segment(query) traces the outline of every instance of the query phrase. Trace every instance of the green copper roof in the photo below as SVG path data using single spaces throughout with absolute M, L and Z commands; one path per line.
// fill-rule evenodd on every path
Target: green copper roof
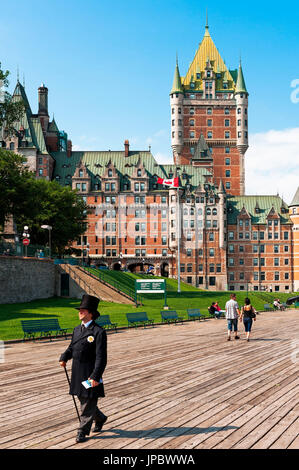
M 183 93 L 183 89 L 181 81 L 180 72 L 179 73 L 178 63 L 176 63 L 176 66 L 174 76 L 173 85 L 170 94 L 175 93 Z
M 228 224 L 237 224 L 237 218 L 244 207 L 251 217 L 252 224 L 267 224 L 267 217 L 273 206 L 274 209 L 280 217 L 281 223 L 291 223 L 288 212 L 288 208 L 285 202 L 277 195 L 257 196 L 231 196 L 227 195 L 227 212 Z M 256 210 L 258 207 L 258 213 Z
M 295 195 L 294 196 L 294 197 L 290 205 L 291 206 L 299 206 L 299 187 L 298 187 Z
M 176 169 L 180 168 L 179 172 L 182 186 L 188 183 L 191 185 L 190 191 L 194 190 L 199 184 L 205 182 L 205 175 L 211 176 L 210 171 L 202 167 L 195 167 L 191 165 L 184 165 L 178 166 L 169 164 L 163 165 L 159 165 L 153 156 L 150 151 L 130 151 L 128 157 L 125 157 L 124 151 L 74 151 L 69 158 L 65 152 L 54 152 L 50 154 L 55 160 L 55 168 L 53 178 L 57 178 L 61 185 L 65 185 L 71 183 L 71 179 L 80 161 L 86 166 L 91 179 L 92 186 L 98 181 L 98 177 L 102 177 L 106 169 L 106 167 L 110 161 L 116 168 L 121 184 L 131 177 L 132 177 L 138 161 L 143 165 L 148 176 L 152 178 L 151 185 L 156 182 L 154 177 L 168 178 L 171 172 L 175 177 Z M 164 189 L 162 185 L 160 189 Z M 184 179 L 182 175 L 185 175 Z
M 55 120 L 53 116 L 53 120 L 49 123 L 48 130 L 50 132 L 59 132 L 59 130 Z
M 248 93 L 246 87 L 244 78 L 242 69 L 241 62 L 239 66 L 237 81 L 236 84 L 236 88 L 235 93 Z

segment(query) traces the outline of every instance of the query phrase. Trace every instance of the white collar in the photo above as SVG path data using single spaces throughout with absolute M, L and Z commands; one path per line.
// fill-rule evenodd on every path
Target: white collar
M 93 320 L 91 320 L 86 323 L 82 322 L 82 326 L 83 325 L 87 328 L 91 323 Z

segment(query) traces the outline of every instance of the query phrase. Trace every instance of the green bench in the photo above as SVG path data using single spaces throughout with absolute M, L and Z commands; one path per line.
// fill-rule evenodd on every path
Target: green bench
M 295 308 L 299 308 L 299 302 L 295 302 L 294 306 Z
M 196 319 L 200 320 L 200 318 L 201 318 L 205 319 L 202 316 L 200 312 L 200 309 L 196 309 L 196 308 L 194 309 L 187 309 L 188 320 L 196 320 Z
M 145 312 L 134 312 L 132 313 L 126 313 L 128 323 L 128 327 L 136 327 L 140 325 L 143 325 L 144 327 L 149 326 L 153 326 L 154 322 L 154 320 L 148 318 L 147 313 Z
M 161 316 L 162 320 L 162 323 L 175 323 L 179 322 L 179 321 L 183 323 L 183 317 L 179 317 L 176 311 L 174 310 L 170 311 L 172 310 L 167 311 L 163 310 L 164 311 L 160 311 Z
M 23 340 L 24 342 L 26 338 L 31 339 L 36 339 L 36 334 L 40 333 L 39 338 L 45 337 L 49 337 L 51 341 L 51 337 L 54 332 L 55 337 L 62 336 L 66 337 L 68 328 L 61 328 L 59 324 L 58 319 L 50 319 L 28 320 L 21 320 L 22 329 L 24 334 Z
M 264 311 L 273 311 L 274 309 L 274 307 L 269 304 L 264 304 Z
M 102 327 L 106 329 L 117 329 L 117 323 L 112 323 L 109 315 L 100 315 L 100 316 L 96 321 L 97 324 Z

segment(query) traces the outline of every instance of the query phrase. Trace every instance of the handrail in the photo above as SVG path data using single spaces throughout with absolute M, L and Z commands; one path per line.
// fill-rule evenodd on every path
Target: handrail
M 102 271 L 95 268 L 91 268 L 87 266 L 83 268 L 80 267 L 80 269 L 84 269 L 85 272 L 97 278 L 102 282 L 107 285 L 115 289 L 119 292 L 125 295 L 135 302 L 137 304 L 142 304 L 142 300 L 140 295 L 136 295 L 134 290 L 129 287 L 122 284 L 118 281 L 110 278 L 105 277 L 104 273 Z
M 77 280 L 79 281 L 79 285 L 81 288 L 80 282 L 83 283 L 83 289 L 91 295 L 99 296 L 98 295 L 98 293 L 87 284 L 77 273 L 69 264 L 64 264 L 63 267 L 65 267 L 67 266 L 69 271 L 69 275 L 71 272 L 73 276 L 75 281 Z

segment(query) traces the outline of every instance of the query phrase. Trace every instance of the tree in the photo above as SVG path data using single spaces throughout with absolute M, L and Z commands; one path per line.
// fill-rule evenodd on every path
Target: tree
M 70 244 L 84 233 L 86 229 L 86 218 L 87 208 L 86 204 L 80 195 L 69 187 L 63 187 L 56 181 L 49 181 L 42 179 L 35 179 L 24 185 L 27 191 L 24 197 L 24 203 L 21 211 L 18 209 L 15 219 L 18 231 L 21 233 L 25 224 L 29 227 L 31 244 L 46 244 L 48 241 L 48 231 L 41 229 L 41 225 L 50 225 L 52 228 L 51 234 L 52 244 L 52 252 L 57 252 L 60 256 Z
M 15 154 L 14 152 L 0 148 L 0 226 L 4 226 L 6 220 L 11 214 L 15 215 L 23 211 L 24 197 L 28 187 L 34 180 L 33 174 L 25 167 L 26 160 L 23 156 Z
M 0 65 L 0 130 L 5 129 L 6 133 L 9 135 L 13 134 L 14 130 L 14 123 L 20 119 L 24 112 L 25 107 L 23 101 L 13 101 L 11 95 L 5 89 L 9 86 L 9 82 L 8 78 L 9 74 L 9 70 L 4 72 L 1 68 L 1 62 Z M 1 132 L 0 135 L 1 138 Z

